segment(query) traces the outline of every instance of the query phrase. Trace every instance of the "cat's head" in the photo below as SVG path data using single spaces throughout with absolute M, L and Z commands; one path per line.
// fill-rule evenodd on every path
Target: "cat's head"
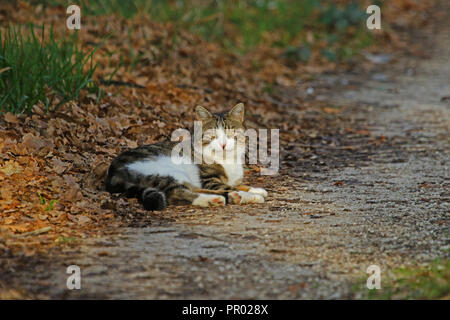
M 201 106 L 197 106 L 195 110 L 197 116 L 197 120 L 202 122 L 202 129 L 203 133 L 202 138 L 203 151 L 210 151 L 222 154 L 225 152 L 236 150 L 241 140 L 238 138 L 244 133 L 245 129 L 244 118 L 245 112 L 243 103 L 239 103 L 226 112 L 218 113 L 213 113 Z

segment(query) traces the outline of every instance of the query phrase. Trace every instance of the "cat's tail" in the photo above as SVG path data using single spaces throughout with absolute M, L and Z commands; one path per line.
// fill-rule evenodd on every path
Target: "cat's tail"
M 168 204 L 167 199 L 165 193 L 154 188 L 147 188 L 143 189 L 139 197 L 138 198 L 139 200 L 143 205 L 146 210 L 154 211 L 158 211 L 164 209 Z
M 111 193 L 121 193 L 130 198 L 136 197 L 143 205 L 146 210 L 156 211 L 164 209 L 168 204 L 167 197 L 164 191 L 160 190 L 160 188 L 154 187 L 160 179 L 148 182 L 148 177 L 130 174 L 130 171 L 123 168 L 116 169 L 112 164 L 108 171 L 106 181 L 106 190 Z
M 112 179 L 108 177 L 106 185 L 106 190 L 111 193 L 121 193 L 130 198 L 136 197 L 143 205 L 146 210 L 157 211 L 164 209 L 168 204 L 167 198 L 165 193 L 156 188 L 148 187 L 143 187 L 138 184 L 133 183 L 129 182 L 123 182 L 122 180 L 118 179 Z M 117 180 L 121 183 L 112 183 Z

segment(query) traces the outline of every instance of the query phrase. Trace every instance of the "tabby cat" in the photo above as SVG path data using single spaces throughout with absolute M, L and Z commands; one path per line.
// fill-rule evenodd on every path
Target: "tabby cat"
M 241 186 L 244 174 L 243 161 L 224 161 L 223 152 L 231 152 L 235 160 L 243 155 L 245 148 L 239 148 L 235 133 L 245 131 L 244 118 L 244 105 L 240 103 L 227 112 L 214 114 L 199 105 L 195 109 L 198 121 L 202 123 L 203 133 L 208 132 L 212 134 L 202 134 L 202 150 L 204 160 L 200 164 L 190 163 L 176 163 L 171 157 L 173 148 L 180 142 L 165 141 L 149 145 L 145 145 L 123 152 L 113 160 L 108 170 L 105 189 L 111 193 L 122 193 L 129 197 L 137 197 L 146 210 L 161 210 L 169 204 L 185 203 L 203 207 L 212 206 L 221 206 L 227 203 L 239 204 L 250 203 L 263 203 L 267 193 L 264 189 Z

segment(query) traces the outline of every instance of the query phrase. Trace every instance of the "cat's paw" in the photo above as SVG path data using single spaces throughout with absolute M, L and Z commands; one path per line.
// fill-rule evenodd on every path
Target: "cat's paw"
M 192 203 L 193 205 L 202 207 L 217 206 L 224 206 L 226 203 L 226 198 L 220 195 L 208 194 L 200 194 Z
M 264 197 L 265 199 L 268 195 L 268 193 L 265 189 L 261 188 L 256 188 L 252 187 L 247 191 L 250 193 L 252 193 L 260 195 Z
M 254 193 L 247 192 L 243 191 L 234 191 L 228 193 L 228 199 L 229 203 L 236 204 L 260 203 L 264 203 L 264 197 L 261 195 Z
M 233 192 L 229 192 L 227 196 L 229 204 L 240 204 L 242 198 L 238 191 L 231 191 Z

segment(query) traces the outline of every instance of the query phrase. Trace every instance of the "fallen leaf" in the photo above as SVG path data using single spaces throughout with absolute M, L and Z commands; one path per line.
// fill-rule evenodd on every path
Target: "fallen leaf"
M 68 163 L 61 161 L 59 158 L 55 157 L 52 160 L 52 167 L 54 171 L 58 174 L 62 174 L 67 168 L 68 167 Z
M 11 67 L 7 67 L 0 69 L 0 74 L 1 74 L 11 69 Z
M 63 199 L 71 202 L 79 200 L 83 197 L 82 196 L 79 185 L 77 184 L 75 184 L 71 186 L 63 196 Z
M 323 110 L 325 113 L 332 114 L 336 114 L 341 113 L 341 110 L 339 109 L 328 107 L 324 107 Z
M 4 116 L 5 121 L 9 123 L 16 124 L 19 122 L 18 118 L 16 118 L 18 117 L 9 112 L 7 112 Z
M 6 162 L 4 166 L 0 168 L 0 171 L 9 176 L 14 175 L 12 174 L 20 173 L 22 170 L 19 164 L 16 162 L 12 160 L 10 160 Z
M 89 223 L 91 220 L 90 218 L 86 216 L 80 215 L 81 216 L 77 216 L 78 223 L 83 224 Z
M 28 133 L 24 135 L 22 139 L 22 145 L 26 146 L 29 149 L 36 151 L 44 147 L 45 144 L 44 143 L 41 138 L 36 136 L 31 133 Z

